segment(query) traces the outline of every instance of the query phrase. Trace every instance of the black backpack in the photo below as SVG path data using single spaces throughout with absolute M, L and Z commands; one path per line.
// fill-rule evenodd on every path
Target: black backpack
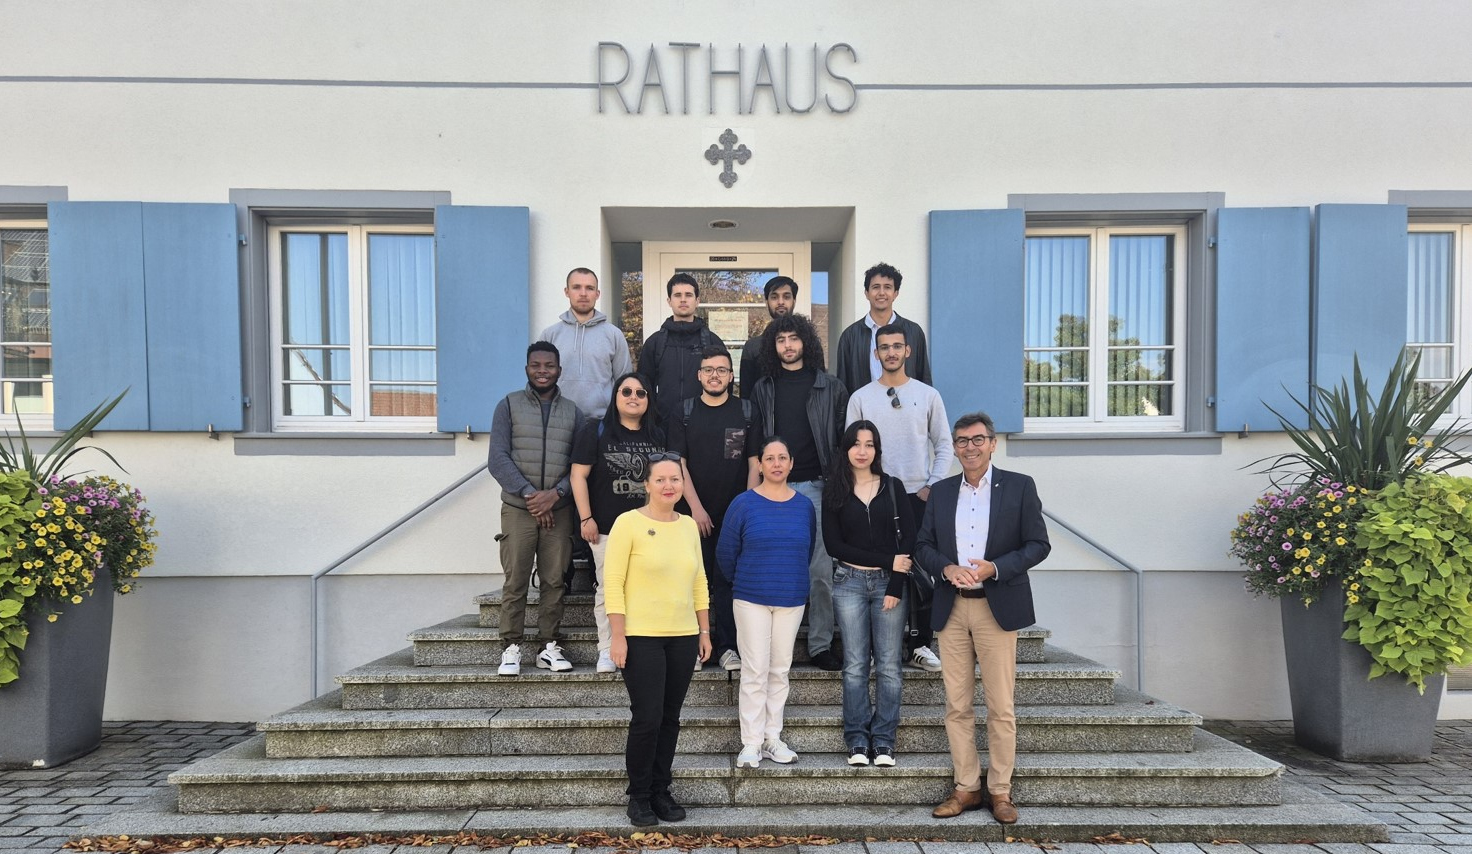
M 740 401 L 744 423 L 749 436 L 755 422 L 755 412 L 753 402 L 748 398 L 734 398 Z M 691 397 L 683 400 L 683 416 L 682 425 L 687 431 L 689 421 L 693 413 L 695 398 Z

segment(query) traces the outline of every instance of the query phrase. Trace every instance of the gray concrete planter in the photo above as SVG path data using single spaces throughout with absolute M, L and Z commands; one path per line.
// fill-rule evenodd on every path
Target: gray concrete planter
M 1427 679 L 1424 695 L 1395 673 L 1368 680 L 1372 659 L 1363 647 L 1342 639 L 1344 603 L 1343 590 L 1331 584 L 1320 600 L 1306 609 L 1296 598 L 1281 599 L 1282 622 L 1296 743 L 1336 759 L 1355 762 L 1416 762 L 1429 760 L 1432 750 L 1434 728 L 1445 679 L 1444 675 Z
M 20 679 L 0 689 L 0 768 L 56 766 L 89 753 L 100 745 L 113 613 L 114 592 L 106 575 L 98 580 L 96 592 L 80 604 L 66 607 L 57 623 L 48 623 L 43 616 L 33 614 L 27 619 L 31 634 L 20 658 Z

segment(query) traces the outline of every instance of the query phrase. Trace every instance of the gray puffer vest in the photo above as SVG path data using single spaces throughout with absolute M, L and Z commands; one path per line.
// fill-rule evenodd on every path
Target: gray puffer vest
M 511 456 L 518 468 L 531 484 L 539 490 L 553 488 L 570 470 L 573 438 L 578 425 L 576 405 L 559 392 L 552 400 L 547 423 L 543 425 L 541 402 L 535 393 L 528 389 L 508 397 L 511 419 Z M 525 509 L 525 498 L 503 490 L 502 498 L 506 503 Z M 559 499 L 555 506 L 559 508 L 571 503 L 572 497 L 568 495 Z

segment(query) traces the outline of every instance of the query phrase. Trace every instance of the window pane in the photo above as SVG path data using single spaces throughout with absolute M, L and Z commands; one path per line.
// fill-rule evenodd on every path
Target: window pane
M 285 414 L 297 416 L 351 416 L 351 385 L 304 384 L 287 386 L 285 390 Z
M 1166 384 L 1156 385 L 1110 385 L 1108 392 L 1108 416 L 1167 416 L 1172 414 L 1171 401 L 1171 386 Z
M 1086 382 L 1088 378 L 1088 354 L 1086 350 L 1037 350 L 1026 352 L 1024 362 L 1025 381 L 1029 383 L 1038 382 Z
M 1025 416 L 1030 418 L 1041 417 L 1082 417 L 1088 415 L 1088 395 L 1086 386 L 1030 386 L 1025 389 Z
M 1454 234 L 1449 232 L 1410 232 L 1409 236 L 1408 270 L 1408 312 L 1407 341 L 1411 343 L 1451 343 L 1452 290 Z M 1433 373 L 1429 376 L 1445 376 L 1446 374 Z
M 17 382 L 6 381 L 0 384 L 0 394 L 3 394 L 3 408 L 5 413 L 32 414 L 32 413 L 47 414 L 53 412 L 52 387 L 51 381 Z
M 352 380 L 351 369 L 351 352 L 346 349 L 331 349 L 291 348 L 284 351 L 283 375 L 289 380 L 304 381 L 348 381 Z
M 432 385 L 403 386 L 372 384 L 370 395 L 370 416 L 436 416 L 436 387 Z
M 51 347 L 47 344 L 34 345 L 30 344 L 6 344 L 3 348 L 3 376 L 8 379 L 27 378 L 49 378 L 52 372 L 51 365 Z
M 370 368 L 370 379 L 374 380 L 434 382 L 436 378 L 436 352 L 431 350 L 397 350 L 373 349 L 371 353 Z
M 0 288 L 3 292 L 3 329 L 0 333 L 0 340 L 7 342 L 50 342 L 48 233 L 44 230 L 8 229 L 0 232 Z
M 433 236 L 426 234 L 368 234 L 370 320 L 370 343 L 382 345 L 413 345 L 434 346 L 435 337 Z
M 1173 351 L 1165 349 L 1121 348 L 1113 348 L 1109 355 L 1109 381 L 1139 381 L 1170 380 L 1172 376 L 1171 366 Z
M 284 339 L 287 344 L 349 344 L 349 328 L 348 238 L 344 233 L 284 233 L 282 237 L 282 259 Z
M 1025 347 L 1086 346 L 1088 342 L 1090 238 L 1086 236 L 1026 237 Z
M 1110 320 L 1109 340 L 1112 345 L 1172 345 L 1171 237 L 1161 235 L 1116 235 L 1110 237 L 1110 271 L 1109 294 Z

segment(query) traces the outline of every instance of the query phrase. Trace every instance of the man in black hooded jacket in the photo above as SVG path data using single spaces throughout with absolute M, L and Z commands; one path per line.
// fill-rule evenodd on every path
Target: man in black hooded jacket
M 675 273 L 667 283 L 667 296 L 673 314 L 646 341 L 639 354 L 637 371 L 654 391 L 658 414 L 663 425 L 680 410 L 683 400 L 700 394 L 701 390 L 698 374 L 703 348 L 723 343 L 696 314 L 699 294 L 697 280 L 689 273 Z

